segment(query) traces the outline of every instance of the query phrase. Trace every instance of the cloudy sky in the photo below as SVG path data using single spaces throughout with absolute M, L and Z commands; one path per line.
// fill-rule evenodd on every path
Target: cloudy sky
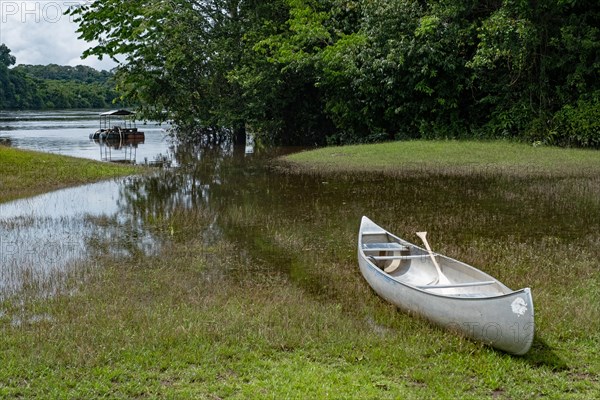
M 92 57 L 81 59 L 82 52 L 91 45 L 83 40 L 77 39 L 77 24 L 73 22 L 71 17 L 63 15 L 70 5 L 81 3 L 85 0 L 61 0 L 53 1 L 39 0 L 35 1 L 11 0 L 0 0 L 0 43 L 6 44 L 16 58 L 17 64 L 54 64 L 75 66 L 80 64 L 92 66 L 97 69 L 112 69 L 116 64 L 105 57 L 102 61 Z

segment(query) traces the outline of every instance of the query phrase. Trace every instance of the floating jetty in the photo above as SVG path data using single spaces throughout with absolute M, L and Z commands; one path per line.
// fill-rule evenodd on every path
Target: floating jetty
M 105 112 L 100 114 L 100 128 L 89 136 L 92 140 L 113 141 L 132 141 L 143 142 L 145 138 L 145 134 L 137 129 L 134 119 L 135 113 L 124 109 Z

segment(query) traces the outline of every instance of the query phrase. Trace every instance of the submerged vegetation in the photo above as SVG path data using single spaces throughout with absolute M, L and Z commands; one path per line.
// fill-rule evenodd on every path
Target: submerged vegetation
M 201 134 L 199 127 L 228 127 L 238 130 L 248 127 L 265 141 L 311 145 L 422 138 L 514 138 L 524 141 L 576 147 L 600 147 L 600 82 L 598 72 L 600 3 L 594 0 L 536 2 L 440 0 L 279 0 L 268 2 L 254 2 L 222 0 L 169 2 L 154 0 L 131 2 L 112 0 L 88 2 L 73 8 L 71 13 L 79 24 L 80 37 L 94 44 L 85 54 L 123 59 L 116 73 L 124 98 L 140 105 L 146 117 L 153 119 L 173 119 L 182 130 Z
M 34 280 L 19 293 L 0 302 L 0 397 L 218 398 L 512 398 L 535 397 L 588 399 L 600 391 L 600 285 L 597 251 L 600 241 L 600 165 L 585 152 L 562 150 L 560 167 L 538 162 L 527 147 L 492 142 L 475 157 L 479 165 L 500 165 L 499 151 L 514 161 L 531 159 L 535 173 L 513 173 L 514 169 L 464 167 L 471 157 L 452 151 L 435 153 L 444 170 L 431 163 L 419 165 L 417 171 L 401 160 L 393 171 L 364 170 L 379 159 L 372 157 L 350 170 L 282 168 L 257 154 L 250 158 L 225 156 L 206 151 L 187 159 L 178 170 L 167 170 L 127 180 L 119 199 L 121 214 L 90 223 L 127 227 L 124 216 L 130 216 L 162 243 L 158 255 L 124 249 L 112 257 L 105 249 L 139 239 L 137 235 L 101 236 L 88 245 L 99 255 L 70 269 L 71 279 L 44 298 Z M 356 260 L 356 238 L 360 216 L 365 215 L 415 243 L 414 231 L 427 230 L 435 250 L 475 265 L 513 288 L 531 287 L 535 301 L 536 335 L 532 350 L 523 357 L 511 356 L 438 328 L 413 315 L 406 315 L 378 297 L 361 277 Z M 389 152 L 407 160 L 413 152 L 434 152 L 439 143 L 414 142 L 408 155 L 393 147 Z M 479 144 L 466 144 L 461 149 L 476 149 Z
M 26 197 L 60 188 L 139 172 L 138 168 L 130 166 L 110 164 L 58 155 L 15 149 L 0 145 L 0 203 L 17 198 Z

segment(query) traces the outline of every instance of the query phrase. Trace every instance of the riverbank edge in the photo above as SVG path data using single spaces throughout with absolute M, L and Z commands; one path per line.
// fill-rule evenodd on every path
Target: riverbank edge
M 13 148 L 0 145 L 0 203 L 32 196 L 67 187 L 140 173 L 141 169 L 136 166 L 115 164 L 67 156 Z
M 595 173 L 600 169 L 600 150 L 573 149 L 544 146 L 534 146 L 517 142 L 498 140 L 488 141 L 458 140 L 415 140 L 318 148 L 282 156 L 276 160 L 277 167 L 292 173 L 324 174 L 337 173 L 377 172 L 394 175 L 399 174 L 431 173 L 453 175 L 499 173 L 513 176 L 554 175 L 577 175 Z

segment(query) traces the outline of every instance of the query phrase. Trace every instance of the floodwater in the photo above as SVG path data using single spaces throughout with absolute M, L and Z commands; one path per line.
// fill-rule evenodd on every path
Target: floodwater
M 154 173 L 66 189 L 0 205 L 0 298 L 17 292 L 31 282 L 55 281 L 61 272 L 92 265 L 98 257 L 108 254 L 125 258 L 159 253 L 164 246 L 181 236 L 200 237 L 209 245 L 224 239 L 234 244 L 241 259 L 251 257 L 253 262 L 240 263 L 240 268 L 262 268 L 264 273 L 281 272 L 310 291 L 326 291 L 327 282 L 322 280 L 322 270 L 309 271 L 321 262 L 348 264 L 354 263 L 356 235 L 361 215 L 365 215 L 410 241 L 417 241 L 413 232 L 427 230 L 433 247 L 440 252 L 465 255 L 467 262 L 497 269 L 485 270 L 511 286 L 527 286 L 509 267 L 494 264 L 506 253 L 518 255 L 520 243 L 538 241 L 550 251 L 559 242 L 581 252 L 594 251 L 600 230 L 598 180 L 548 177 L 465 176 L 460 174 L 408 174 L 393 176 L 374 174 L 333 175 L 326 178 L 313 174 L 298 174 L 276 168 L 272 162 L 274 156 L 299 149 L 274 149 L 251 153 L 226 145 L 214 148 L 170 146 L 156 126 L 148 142 L 138 147 L 138 158 L 143 148 L 149 158 L 168 153 L 175 168 L 157 169 Z M 0 137 L 9 138 L 12 146 L 99 159 L 98 145 L 88 140 L 87 135 L 93 128 L 91 120 L 78 114 L 62 113 L 54 119 L 24 113 L 29 117 L 21 119 L 3 116 Z M 494 248 L 495 253 L 478 251 L 481 247 Z
M 150 254 L 159 250 L 159 244 L 141 225 L 139 219 L 123 210 L 122 192 L 130 178 L 66 189 L 8 203 L 0 204 L 0 297 L 19 290 L 26 281 L 29 285 L 32 280 L 39 284 L 49 280 L 56 280 L 59 273 L 84 260 L 90 260 L 99 252 L 125 256 L 138 252 Z M 107 110 L 60 110 L 56 111 L 0 111 L 0 144 L 14 147 L 103 161 L 141 163 L 166 162 L 173 166 L 173 153 L 177 150 L 166 133 L 167 126 L 161 126 L 155 123 L 138 122 L 137 127 L 145 133 L 145 141 L 136 143 L 106 143 L 90 140 L 88 136 L 99 128 L 99 113 Z
M 146 254 L 156 253 L 160 248 L 160 244 L 143 227 L 140 220 L 126 211 L 121 200 L 123 188 L 130 178 L 120 180 L 108 181 L 60 190 L 33 197 L 0 204 L 0 296 L 18 291 L 24 283 L 46 287 L 45 282 L 60 279 L 60 274 L 72 265 L 100 254 L 111 254 L 125 257 L 140 252 Z M 51 292 L 54 288 L 50 285 L 47 289 Z

